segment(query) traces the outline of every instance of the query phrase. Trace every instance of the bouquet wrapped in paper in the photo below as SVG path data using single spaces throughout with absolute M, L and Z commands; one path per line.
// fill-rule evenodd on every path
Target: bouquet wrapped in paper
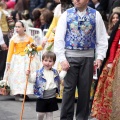
M 25 51 L 26 54 L 28 54 L 28 56 L 30 55 L 34 55 L 39 52 L 37 50 L 37 45 L 33 44 L 35 43 L 31 43 L 29 44 L 28 44 L 24 51 Z

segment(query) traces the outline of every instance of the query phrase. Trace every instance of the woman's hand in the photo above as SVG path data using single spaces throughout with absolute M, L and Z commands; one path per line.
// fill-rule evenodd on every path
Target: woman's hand
M 108 64 L 107 65 L 108 70 L 109 69 L 112 68 L 113 64 L 114 63 L 110 63 Z
M 47 40 L 43 40 L 41 44 L 43 48 L 44 48 L 47 42 Z
M 10 68 L 10 63 L 6 63 L 6 70 L 8 71 Z

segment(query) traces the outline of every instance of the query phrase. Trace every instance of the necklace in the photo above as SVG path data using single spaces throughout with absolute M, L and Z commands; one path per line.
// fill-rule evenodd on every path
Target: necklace
M 19 34 L 18 36 L 18 40 L 20 41 L 24 41 L 26 37 L 26 35 L 20 36 Z

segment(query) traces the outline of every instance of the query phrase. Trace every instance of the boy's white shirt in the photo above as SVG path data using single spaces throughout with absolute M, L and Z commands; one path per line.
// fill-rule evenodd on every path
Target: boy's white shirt
M 56 88 L 57 88 L 57 86 L 55 82 L 54 81 L 54 72 L 50 70 L 45 70 L 44 68 L 44 76 L 46 80 L 45 90 L 50 90 Z M 36 80 L 36 72 L 35 72 L 29 76 L 29 82 L 33 82 L 33 84 Z

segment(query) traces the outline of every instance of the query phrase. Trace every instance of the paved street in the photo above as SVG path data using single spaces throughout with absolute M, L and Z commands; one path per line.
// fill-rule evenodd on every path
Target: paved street
M 0 94 L 0 120 L 20 120 L 21 109 L 22 107 L 22 102 L 16 101 L 15 102 L 14 97 L 10 96 L 1 96 Z M 30 100 L 26 102 L 25 103 L 23 118 L 23 120 L 36 120 L 36 109 L 35 111 L 36 105 L 36 100 L 35 96 L 32 95 L 28 97 L 30 97 Z M 61 100 L 58 100 L 58 102 L 59 110 L 54 112 L 54 120 L 60 120 L 60 114 L 61 104 Z M 91 120 L 97 120 L 95 119 L 88 119 Z M 75 120 L 75 118 L 73 119 Z M 75 107 L 76 109 L 76 106 Z
M 14 98 L 15 97 L 7 96 L 0 96 L 0 120 L 20 120 L 20 115 L 22 106 L 22 102 L 15 101 Z M 30 96 L 30 100 L 27 102 L 25 102 L 24 112 L 23 116 L 23 120 L 36 120 L 36 110 L 35 112 L 36 105 L 35 107 L 36 103 L 36 98 L 34 96 Z M 60 110 L 59 110 L 55 112 L 54 113 L 54 120 L 59 120 L 60 112 Z M 61 101 L 58 101 L 59 109 L 61 108 Z

